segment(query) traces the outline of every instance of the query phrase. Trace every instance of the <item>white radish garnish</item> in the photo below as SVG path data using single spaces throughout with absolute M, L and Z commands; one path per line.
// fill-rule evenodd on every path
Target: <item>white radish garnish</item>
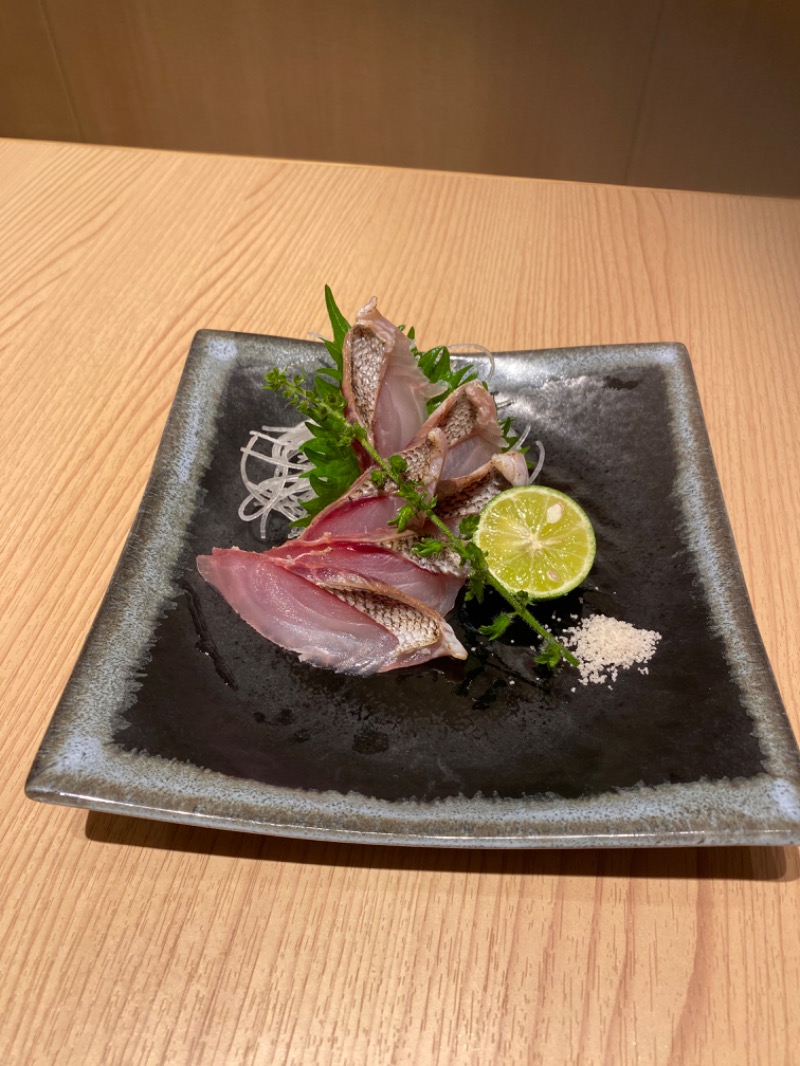
M 294 522 L 307 514 L 301 503 L 313 498 L 315 494 L 303 473 L 311 469 L 311 463 L 298 449 L 312 437 L 305 421 L 293 427 L 262 427 L 261 431 L 252 431 L 247 445 L 241 449 L 240 474 L 248 495 L 239 508 L 239 517 L 247 523 L 258 519 L 260 536 L 264 540 L 270 515 L 275 511 Z M 270 465 L 272 469 L 270 476 L 256 481 L 249 473 L 248 463 L 253 460 Z M 269 454 L 256 450 L 259 445 L 265 443 L 271 447 Z

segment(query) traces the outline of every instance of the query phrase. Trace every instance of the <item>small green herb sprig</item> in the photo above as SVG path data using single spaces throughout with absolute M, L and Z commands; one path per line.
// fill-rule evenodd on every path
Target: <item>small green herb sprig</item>
M 457 532 L 452 532 L 436 513 L 436 500 L 427 497 L 421 485 L 406 478 L 407 462 L 401 455 L 382 457 L 370 442 L 365 427 L 347 420 L 341 394 L 333 395 L 327 390 L 320 391 L 317 379 L 309 389 L 301 376 L 291 377 L 276 367 L 265 378 L 266 387 L 281 394 L 309 420 L 325 431 L 336 445 L 349 449 L 357 441 L 375 464 L 370 476 L 377 489 L 391 488 L 404 502 L 391 524 L 401 532 L 417 517 L 426 519 L 438 530 L 438 536 L 423 536 L 415 549 L 420 556 L 430 556 L 449 547 L 456 551 L 462 564 L 468 569 L 468 596 L 482 602 L 487 586 L 493 588 L 507 603 L 512 611 L 500 614 L 490 626 L 481 627 L 480 632 L 491 639 L 499 638 L 515 617 L 525 622 L 544 641 L 536 662 L 552 669 L 562 660 L 577 667 L 577 660 L 530 612 L 524 599 L 503 586 L 488 569 L 483 553 L 472 539 L 478 523 L 478 516 L 469 516 L 462 520 Z
M 350 442 L 343 441 L 339 430 L 325 418 L 316 418 L 313 413 L 302 410 L 307 417 L 307 426 L 313 437 L 299 448 L 312 465 L 310 470 L 302 475 L 307 478 L 315 494 L 313 499 L 301 502 L 307 515 L 294 524 L 300 526 L 307 526 L 313 517 L 341 496 L 361 474 L 358 458 Z M 342 394 L 343 356 L 342 344 L 350 326 L 336 304 L 330 286 L 325 286 L 326 305 L 333 333 L 333 339 L 323 342 L 334 364 L 319 368 L 313 376 L 309 392 L 332 409 L 336 409 L 344 417 L 345 400 Z

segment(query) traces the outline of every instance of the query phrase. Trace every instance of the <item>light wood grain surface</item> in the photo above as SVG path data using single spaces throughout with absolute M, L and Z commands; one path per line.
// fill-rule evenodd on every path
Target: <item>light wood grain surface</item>
M 22 798 L 24 778 L 105 588 L 138 504 L 193 332 L 202 326 L 300 336 L 325 326 L 322 285 L 329 281 L 347 310 L 377 292 L 387 313 L 415 320 L 425 341 L 477 339 L 497 349 L 676 339 L 689 345 L 754 609 L 796 732 L 800 724 L 798 414 L 800 203 L 710 195 L 5 141 L 0 146 L 0 296 L 2 499 L 2 853 L 0 1061 L 11 1066 L 136 1066 L 235 1064 L 686 1064 L 790 1066 L 800 1046 L 800 866 L 795 848 L 490 854 L 302 843 L 162 825 L 34 804 Z

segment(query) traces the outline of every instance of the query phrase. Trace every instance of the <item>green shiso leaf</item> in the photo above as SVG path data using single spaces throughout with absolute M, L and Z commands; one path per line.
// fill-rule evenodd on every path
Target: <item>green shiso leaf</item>
M 312 469 L 304 474 L 315 493 L 314 499 L 301 503 L 307 515 L 294 524 L 306 527 L 312 518 L 345 492 L 361 473 L 360 465 L 350 440 L 344 439 L 339 427 L 328 424 L 320 424 L 310 419 L 306 422 L 313 437 L 299 448 L 312 465 Z M 343 412 L 345 404 L 341 391 L 343 366 L 342 344 L 350 326 L 335 301 L 330 287 L 325 285 L 325 299 L 334 339 L 323 342 L 334 364 L 321 367 L 314 374 L 307 388 L 311 394 Z
M 348 322 L 340 310 L 333 296 L 330 286 L 325 285 L 325 301 L 333 333 L 333 339 L 332 346 L 336 349 L 336 353 L 331 351 L 330 342 L 326 342 L 326 346 L 336 361 L 341 372 L 341 354 L 343 341 L 350 327 Z
M 428 410 L 429 414 L 460 385 L 478 378 L 477 372 L 468 365 L 458 368 L 453 367 L 449 350 L 444 346 L 439 345 L 421 354 L 416 348 L 412 349 L 417 357 L 420 368 L 431 383 L 440 383 L 444 386 L 441 392 L 428 401 Z

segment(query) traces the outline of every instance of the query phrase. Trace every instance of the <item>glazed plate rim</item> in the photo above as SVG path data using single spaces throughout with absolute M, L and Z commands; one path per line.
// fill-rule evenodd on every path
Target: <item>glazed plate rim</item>
M 321 792 L 273 786 L 140 752 L 127 752 L 112 741 L 115 721 L 132 697 L 132 673 L 150 645 L 157 620 L 174 594 L 173 569 L 199 497 L 199 486 L 214 444 L 208 405 L 218 406 L 230 374 L 237 366 L 286 364 L 311 369 L 322 351 L 320 344 L 271 336 L 203 330 L 195 335 L 139 511 L 103 602 L 31 769 L 25 792 L 34 800 L 177 823 L 318 840 L 421 846 L 524 848 L 800 844 L 800 757 L 751 609 L 715 467 L 688 353 L 681 344 L 628 344 L 504 353 L 496 359 L 525 360 L 531 386 L 555 378 L 656 366 L 664 371 L 678 472 L 676 480 L 683 520 L 691 529 L 703 590 L 764 755 L 765 772 L 754 777 L 636 787 L 578 799 L 551 796 L 517 799 L 476 796 L 423 802 L 378 800 L 355 793 Z

